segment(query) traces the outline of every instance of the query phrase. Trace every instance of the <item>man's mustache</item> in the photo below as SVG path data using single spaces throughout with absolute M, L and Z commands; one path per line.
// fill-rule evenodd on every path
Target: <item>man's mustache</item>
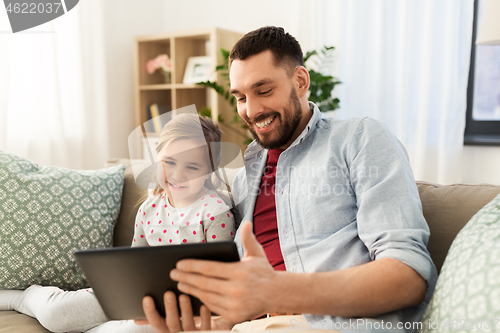
M 270 112 L 272 113 L 262 114 L 252 119 L 248 118 L 245 119 L 246 122 L 250 124 L 253 124 L 257 122 L 260 122 L 273 116 L 279 117 L 279 113 L 277 112 Z

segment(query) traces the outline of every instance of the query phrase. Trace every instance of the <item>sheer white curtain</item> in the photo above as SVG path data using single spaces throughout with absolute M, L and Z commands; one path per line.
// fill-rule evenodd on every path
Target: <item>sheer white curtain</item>
M 446 184 L 460 182 L 462 174 L 463 129 L 465 125 L 466 95 L 473 16 L 473 0 L 339 0 L 333 1 L 319 0 L 314 2 L 317 9 L 310 24 L 315 27 L 316 46 L 332 43 L 332 38 L 340 32 L 324 33 L 333 29 L 332 22 L 341 20 L 341 38 L 333 41 L 338 48 L 339 54 L 337 75 L 343 83 L 336 92 L 341 100 L 339 116 L 343 118 L 368 116 L 384 122 L 398 137 L 407 149 L 416 179 Z
M 100 25 L 100 4 L 92 0 L 80 2 L 74 9 L 55 20 L 22 33 L 13 34 L 5 32 L 11 29 L 5 11 L 0 10 L 0 59 L 0 149 L 7 151 L 32 160 L 42 165 L 55 165 L 77 169 L 96 168 L 102 167 L 108 155 L 107 110 L 105 93 L 106 83 L 103 52 Z

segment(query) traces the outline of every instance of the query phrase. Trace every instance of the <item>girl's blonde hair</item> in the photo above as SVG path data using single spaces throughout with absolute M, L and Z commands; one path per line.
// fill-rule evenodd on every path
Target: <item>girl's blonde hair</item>
M 202 142 L 206 142 L 208 149 L 207 163 L 209 167 L 209 172 L 213 172 L 214 176 L 207 179 L 204 185 L 211 190 L 216 190 L 222 183 L 218 170 L 219 165 L 221 161 L 221 149 L 220 144 L 221 136 L 221 132 L 218 126 L 210 118 L 196 114 L 184 113 L 186 114 L 180 114 L 174 117 L 165 125 L 160 134 L 158 143 L 156 147 L 156 153 L 158 154 L 168 145 L 175 140 L 182 139 L 198 140 Z M 163 190 L 155 177 L 156 186 L 152 194 L 157 195 Z M 200 132 L 200 124 L 202 130 Z

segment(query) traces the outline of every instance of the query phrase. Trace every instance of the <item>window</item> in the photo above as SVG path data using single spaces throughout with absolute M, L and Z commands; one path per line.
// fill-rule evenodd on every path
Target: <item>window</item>
M 482 0 L 475 0 L 474 5 L 474 17 L 472 39 L 471 56 L 467 97 L 466 126 L 464 136 L 464 145 L 500 145 L 500 45 L 475 45 L 477 35 L 478 23 L 481 19 L 482 7 L 486 1 Z

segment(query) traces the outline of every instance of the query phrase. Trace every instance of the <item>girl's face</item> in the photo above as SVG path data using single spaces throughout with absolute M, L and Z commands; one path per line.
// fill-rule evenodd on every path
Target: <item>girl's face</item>
M 205 181 L 210 175 L 212 171 L 208 164 L 208 149 L 206 143 L 188 139 L 178 139 L 167 145 L 158 155 L 158 161 L 160 165 L 157 169 L 157 178 L 160 184 L 167 192 L 170 204 L 175 207 L 180 208 L 191 205 L 202 193 L 205 189 L 204 186 Z

